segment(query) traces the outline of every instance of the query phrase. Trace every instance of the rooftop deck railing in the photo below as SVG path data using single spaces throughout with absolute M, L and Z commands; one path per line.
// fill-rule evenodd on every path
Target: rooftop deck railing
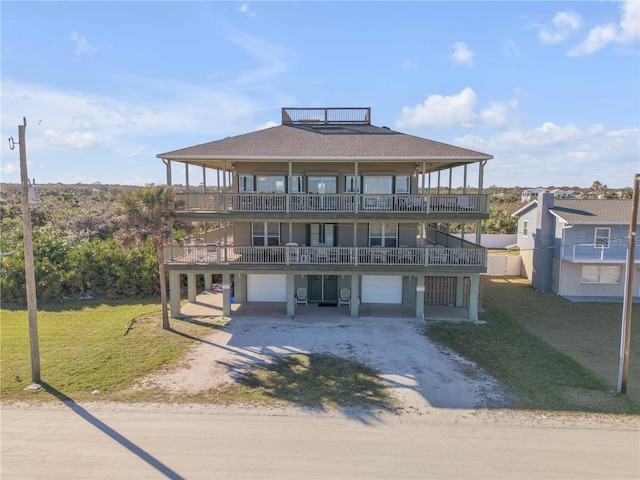
M 315 212 L 354 213 L 363 212 L 409 212 L 454 214 L 459 213 L 472 213 L 489 214 L 489 199 L 487 194 L 445 194 L 422 194 L 418 195 L 402 194 L 298 194 L 272 193 L 193 193 L 178 193 L 184 211 L 198 211 L 215 213 L 246 212 L 276 213 Z
M 295 124 L 369 124 L 371 120 L 371 107 L 315 108 L 285 108 L 282 108 L 282 123 L 286 125 Z
M 327 247 L 281 246 L 261 247 L 249 246 L 199 245 L 182 246 L 170 245 L 165 247 L 165 259 L 167 263 L 258 266 L 271 265 L 324 265 L 347 266 L 382 265 L 397 266 L 413 266 L 486 267 L 486 250 L 482 248 L 407 247 Z

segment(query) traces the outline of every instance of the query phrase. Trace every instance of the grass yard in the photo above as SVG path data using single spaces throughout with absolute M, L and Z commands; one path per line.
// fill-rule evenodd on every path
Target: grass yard
M 573 303 L 555 295 L 536 292 L 525 279 L 513 277 L 484 277 L 483 317 L 487 325 L 441 323 L 430 326 L 427 333 L 431 338 L 444 344 L 483 367 L 518 397 L 520 408 L 552 410 L 640 414 L 640 306 L 634 306 L 629 373 L 626 396 L 615 395 L 618 371 L 622 306 L 617 304 Z
M 3 399 L 54 399 L 52 392 L 58 391 L 74 400 L 94 398 L 92 391 L 99 390 L 98 398 L 115 400 L 141 377 L 180 357 L 194 341 L 193 337 L 200 338 L 217 325 L 204 322 L 174 322 L 182 335 L 164 331 L 161 325 L 161 311 L 157 300 L 139 300 L 105 302 L 93 301 L 72 302 L 40 306 L 38 313 L 41 373 L 42 383 L 50 390 L 36 393 L 25 392 L 24 388 L 31 383 L 31 370 L 27 313 L 25 309 L 0 309 L 1 342 L 0 367 L 0 392 Z

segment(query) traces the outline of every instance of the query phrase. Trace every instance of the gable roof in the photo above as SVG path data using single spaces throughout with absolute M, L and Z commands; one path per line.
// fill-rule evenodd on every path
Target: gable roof
M 435 163 L 446 162 L 448 167 L 490 159 L 494 156 L 475 151 L 394 131 L 388 128 L 365 124 L 292 124 L 277 126 L 246 134 L 226 138 L 157 155 L 158 158 L 196 163 L 208 164 L 216 160 L 250 161 L 301 160 L 353 161 L 359 159 L 369 161 L 427 161 Z
M 589 199 L 585 200 L 573 199 L 556 199 L 553 206 L 550 208 L 550 212 L 562 221 L 569 224 L 609 224 L 614 225 L 629 224 L 631 214 L 632 200 L 610 199 Z

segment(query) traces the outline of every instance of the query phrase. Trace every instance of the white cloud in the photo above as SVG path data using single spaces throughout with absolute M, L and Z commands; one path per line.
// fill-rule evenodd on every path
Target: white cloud
M 264 123 L 258 126 L 257 126 L 256 130 L 261 130 L 274 127 L 280 125 L 279 123 L 272 121 L 268 121 Z
M 52 129 L 48 129 L 44 131 L 44 136 L 47 141 L 53 145 L 60 146 L 66 146 L 79 149 L 83 149 L 95 147 L 101 145 L 104 141 L 94 132 L 68 131 L 63 131 Z
M 582 25 L 582 19 L 579 15 L 571 11 L 560 11 L 562 12 L 557 12 L 552 22 L 553 26 L 552 30 L 547 28 L 540 30 L 539 35 L 540 41 L 544 44 L 550 45 L 559 43 L 567 39 L 571 32 L 579 30 Z
M 76 47 L 75 52 L 76 57 L 96 51 L 96 48 L 89 43 L 85 36 L 81 34 L 76 31 L 72 31 L 69 38 L 73 41 Z
M 259 68 L 251 71 L 240 76 L 235 82 L 239 84 L 246 84 L 259 82 L 271 77 L 287 72 L 289 68 L 288 63 L 285 59 L 289 54 L 288 50 L 280 46 L 241 32 L 237 32 L 229 39 L 234 43 L 259 60 L 260 64 Z
M 518 46 L 515 41 L 511 39 L 508 39 L 504 41 L 503 46 L 503 52 L 505 56 L 510 57 L 515 57 L 517 58 L 521 56 Z
M 629 185 L 639 163 L 640 136 L 638 129 L 631 129 L 608 131 L 604 125 L 596 124 L 586 127 L 581 127 L 571 124 L 560 126 L 550 122 L 546 122 L 539 127 L 528 130 L 513 129 L 491 136 L 484 137 L 469 135 L 454 139 L 453 143 L 468 148 L 492 154 L 495 158 L 487 165 L 488 183 L 493 184 L 516 184 L 522 186 L 557 185 L 583 185 L 597 178 L 614 188 Z M 608 167 L 603 171 L 603 164 Z
M 256 12 L 257 11 L 253 10 L 250 9 L 248 4 L 247 3 L 243 3 L 240 7 L 240 12 L 244 14 L 246 14 L 252 17 L 255 16 Z
M 400 117 L 396 123 L 396 129 L 425 127 L 438 129 L 478 127 L 482 126 L 497 127 L 505 124 L 510 111 L 518 106 L 518 101 L 514 99 L 507 102 L 492 102 L 478 113 L 474 111 L 477 101 L 477 97 L 475 93 L 469 86 L 457 94 L 449 96 L 437 95 L 431 95 L 424 102 L 413 107 L 403 107 Z
M 602 49 L 612 43 L 618 43 L 623 44 L 631 42 L 640 37 L 640 2 L 637 0 L 628 0 L 621 4 L 621 19 L 617 26 L 611 23 L 594 26 L 590 31 L 586 39 L 580 44 L 567 52 L 567 56 L 578 56 L 589 55 Z
M 474 52 L 470 50 L 467 44 L 463 42 L 457 42 L 452 46 L 453 52 L 451 58 L 456 65 L 465 66 L 473 66 L 473 60 Z

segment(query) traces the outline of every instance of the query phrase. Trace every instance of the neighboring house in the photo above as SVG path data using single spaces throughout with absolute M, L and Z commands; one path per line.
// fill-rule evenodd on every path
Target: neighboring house
M 489 217 L 489 197 L 482 193 L 484 165 L 493 156 L 371 125 L 369 108 L 282 108 L 282 125 L 157 155 L 166 163 L 168 184 L 172 184 L 172 163 L 185 164 L 187 191 L 181 195 L 186 204 L 180 215 L 186 219 L 224 226 L 208 233 L 200 244 L 169 246 L 166 250 L 172 316 L 180 316 L 180 275 L 188 276 L 189 301 L 195 301 L 196 275 L 203 274 L 205 288 L 210 288 L 213 274 L 222 274 L 223 314 L 229 315 L 232 295 L 235 302 L 282 302 L 289 317 L 309 303 L 348 305 L 351 316 L 358 316 L 360 304 L 395 304 L 415 306 L 416 317 L 423 318 L 433 305 L 466 307 L 469 320 L 477 320 L 481 274 L 486 272 L 487 256 L 477 237 L 455 238 L 447 233 L 449 223 L 475 223 L 479 233 L 481 220 Z M 467 186 L 467 166 L 476 164 L 478 194 L 451 194 L 452 172 L 457 170 Z M 189 174 L 202 171 L 202 186 L 189 187 Z M 207 171 L 217 174 L 219 188 L 207 187 Z
M 552 193 L 555 198 L 575 198 L 574 191 L 566 191 L 558 188 L 552 189 L 548 189 L 540 187 L 539 188 L 527 189 L 523 190 L 521 194 L 521 202 L 529 202 L 537 198 L 540 193 L 545 192 Z
M 512 214 L 518 218 L 517 244 L 520 248 L 524 275 L 531 280 L 534 288 L 555 293 L 571 300 L 594 301 L 617 301 L 624 296 L 624 280 L 632 200 L 605 200 L 589 199 L 585 200 L 555 199 L 553 193 L 541 193 L 538 198 Z M 632 288 L 634 296 L 640 296 L 640 279 L 636 274 Z M 636 248 L 635 265 L 640 264 L 640 257 Z

